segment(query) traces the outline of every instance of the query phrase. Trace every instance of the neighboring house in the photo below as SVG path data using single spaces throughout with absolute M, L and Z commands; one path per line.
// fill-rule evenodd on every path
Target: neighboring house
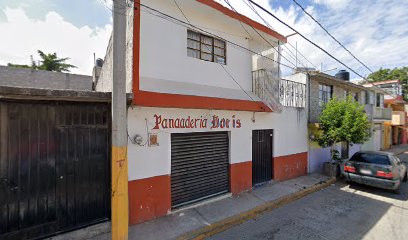
M 385 91 L 386 93 L 384 97 L 385 106 L 392 109 L 392 121 L 386 123 L 386 128 L 390 129 L 390 136 L 392 145 L 406 144 L 408 142 L 407 123 L 406 125 L 407 112 L 405 107 L 407 102 L 403 100 L 402 87 L 401 81 L 397 79 L 393 80 L 388 80 L 373 82 L 371 84 Z
M 407 101 L 403 100 L 402 96 L 394 96 L 386 95 L 385 105 L 392 110 L 392 120 L 390 125 L 391 129 L 391 145 L 408 144 L 407 127 L 408 127 L 407 122 Z
M 133 93 L 134 99 L 128 111 L 128 130 L 130 140 L 128 146 L 129 172 L 129 198 L 130 224 L 136 224 L 166 214 L 178 208 L 226 193 L 236 194 L 251 189 L 253 185 L 272 180 L 283 180 L 306 174 L 308 169 L 307 102 L 307 75 L 299 73 L 280 80 L 279 55 L 280 45 L 287 41 L 284 36 L 225 7 L 212 0 L 179 1 L 183 14 L 173 1 L 143 0 L 142 4 L 152 8 L 138 7 L 128 16 L 127 33 L 127 91 Z M 110 43 L 96 87 L 97 91 L 110 91 L 112 83 L 112 47 Z M 193 23 L 204 31 L 181 23 L 167 16 Z
M 371 83 L 366 83 L 362 85 L 367 88 L 365 102 L 365 110 L 367 114 L 372 125 L 371 131 L 370 138 L 367 142 L 362 145 L 362 150 L 382 150 L 389 149 L 391 145 L 391 132 L 392 108 L 386 108 L 384 104 L 384 96 L 388 93 L 382 89 Z
M 330 101 L 333 97 L 343 98 L 349 95 L 353 96 L 353 98 L 361 104 L 365 104 L 365 88 L 350 82 L 348 78 L 342 79 L 317 71 L 309 71 L 309 82 L 310 80 L 309 88 L 309 138 L 311 139 L 309 142 L 309 162 L 310 172 L 323 172 L 323 164 L 331 159 L 330 154 L 330 148 L 321 148 L 313 139 L 319 127 L 319 118 L 325 104 Z M 350 146 L 346 143 L 342 143 L 337 146 L 337 150 L 339 150 L 342 158 L 347 158 L 360 149 L 361 145 L 356 145 Z
M 402 86 L 400 80 L 396 79 L 394 80 L 388 80 L 373 82 L 371 84 L 382 89 L 388 93 L 389 95 L 396 96 L 402 96 Z
M 49 89 L 60 90 L 71 90 L 88 91 L 92 91 L 92 76 L 81 75 L 68 73 L 46 71 L 42 70 L 37 70 L 26 68 L 20 68 L 5 66 L 0 66 L 0 86 L 16 87 L 25 88 Z

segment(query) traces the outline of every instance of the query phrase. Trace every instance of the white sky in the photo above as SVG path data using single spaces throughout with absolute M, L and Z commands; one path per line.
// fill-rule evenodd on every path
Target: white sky
M 408 1 L 378 0 L 361 0 L 357 1 L 345 0 L 300 0 L 310 13 L 329 29 L 331 33 L 343 43 L 358 57 L 372 69 L 377 70 L 381 67 L 391 68 L 408 65 L 406 58 L 408 51 Z M 5 65 L 9 62 L 19 64 L 30 64 L 30 54 L 38 59 L 36 52 L 39 49 L 49 53 L 57 52 L 59 57 L 71 57 L 70 63 L 79 67 L 71 72 L 91 75 L 93 63 L 93 53 L 96 53 L 96 57 L 104 57 L 108 41 L 112 30 L 111 19 L 106 19 L 105 25 L 97 24 L 80 25 L 71 23 L 63 18 L 64 12 L 49 11 L 40 18 L 27 17 L 31 14 L 28 6 L 14 4 L 3 8 L 0 1 L 0 12 L 4 15 L 2 21 L 0 18 L 0 65 Z M 331 39 L 312 21 L 306 16 L 289 0 L 256 0 L 260 4 L 273 12 L 280 18 L 311 39 L 363 75 L 368 75 L 369 71 L 357 62 Z M 315 66 L 320 67 L 323 63 L 323 70 L 335 68 L 344 69 L 341 65 L 297 36 L 289 37 L 289 41 L 293 46 L 297 41 L 299 51 L 309 59 Z M 241 0 L 229 0 L 239 12 L 261 22 L 253 12 Z M 262 14 L 275 30 L 285 35 L 293 32 L 269 16 Z M 92 0 L 94 4 L 102 4 L 103 0 Z M 283 53 L 288 54 L 287 48 L 283 47 Z M 301 63 L 311 67 L 304 59 Z M 291 56 L 286 57 L 294 62 Z M 285 45 L 293 51 L 289 44 Z M 78 19 L 83 14 L 78 13 Z M 352 78 L 358 77 L 352 74 Z M 178 0 L 181 4 L 183 0 Z

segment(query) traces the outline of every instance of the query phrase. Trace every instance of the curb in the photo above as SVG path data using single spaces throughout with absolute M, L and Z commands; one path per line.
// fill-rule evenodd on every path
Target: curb
M 226 230 L 258 216 L 262 214 L 290 203 L 301 198 L 325 188 L 336 182 L 336 178 L 333 178 L 317 184 L 310 187 L 288 195 L 273 201 L 267 202 L 259 206 L 247 211 L 230 217 L 210 225 L 191 232 L 183 235 L 177 238 L 179 240 L 189 240 L 193 239 L 198 240 L 204 239 Z

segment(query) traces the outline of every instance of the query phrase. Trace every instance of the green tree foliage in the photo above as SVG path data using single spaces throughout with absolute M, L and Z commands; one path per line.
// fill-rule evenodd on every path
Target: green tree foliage
M 16 64 L 8 63 L 7 65 L 8 67 L 23 68 L 31 68 L 33 67 L 28 65 L 24 65 Z
M 407 101 L 408 93 L 408 67 L 399 67 L 401 68 L 387 69 L 383 69 L 381 68 L 377 71 L 370 74 L 367 78 L 370 82 L 374 82 L 386 80 L 395 80 L 397 79 L 401 81 L 403 88 L 403 95 L 406 99 Z
M 50 53 L 47 54 L 40 50 L 37 51 L 41 59 L 37 65 L 35 62 L 32 56 L 31 57 L 31 62 L 32 62 L 31 66 L 27 65 L 23 65 L 8 63 L 8 66 L 12 67 L 23 68 L 29 68 L 33 69 L 50 71 L 59 72 L 70 72 L 71 67 L 72 68 L 76 68 L 76 66 L 67 63 L 65 62 L 71 58 L 58 58 L 57 54 L 55 53 L 50 54 Z
M 40 62 L 40 65 L 37 66 L 37 69 L 42 70 L 60 72 L 64 71 L 69 72 L 70 70 L 68 69 L 72 68 L 76 68 L 76 66 L 70 64 L 64 63 L 70 58 L 58 58 L 56 53 L 49 54 L 45 54 L 45 53 L 39 50 L 38 49 L 38 53 L 42 59 Z
M 353 144 L 361 144 L 369 139 L 369 134 L 370 124 L 363 107 L 350 96 L 345 99 L 332 98 L 325 106 L 320 116 L 320 121 L 319 132 L 316 137 L 316 140 L 319 145 L 323 147 L 333 147 L 336 143 L 345 142 Z

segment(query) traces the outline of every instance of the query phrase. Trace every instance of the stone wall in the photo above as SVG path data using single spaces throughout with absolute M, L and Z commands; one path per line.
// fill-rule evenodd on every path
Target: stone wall
M 323 108 L 319 104 L 319 84 L 329 85 L 333 86 L 333 97 L 344 98 L 345 94 L 344 92 L 346 91 L 350 94 L 359 93 L 359 104 L 365 104 L 365 91 L 359 88 L 348 85 L 343 85 L 337 81 L 335 82 L 319 81 L 318 78 L 312 76 L 310 79 L 310 84 L 309 115 L 309 123 L 318 123 L 320 114 Z

